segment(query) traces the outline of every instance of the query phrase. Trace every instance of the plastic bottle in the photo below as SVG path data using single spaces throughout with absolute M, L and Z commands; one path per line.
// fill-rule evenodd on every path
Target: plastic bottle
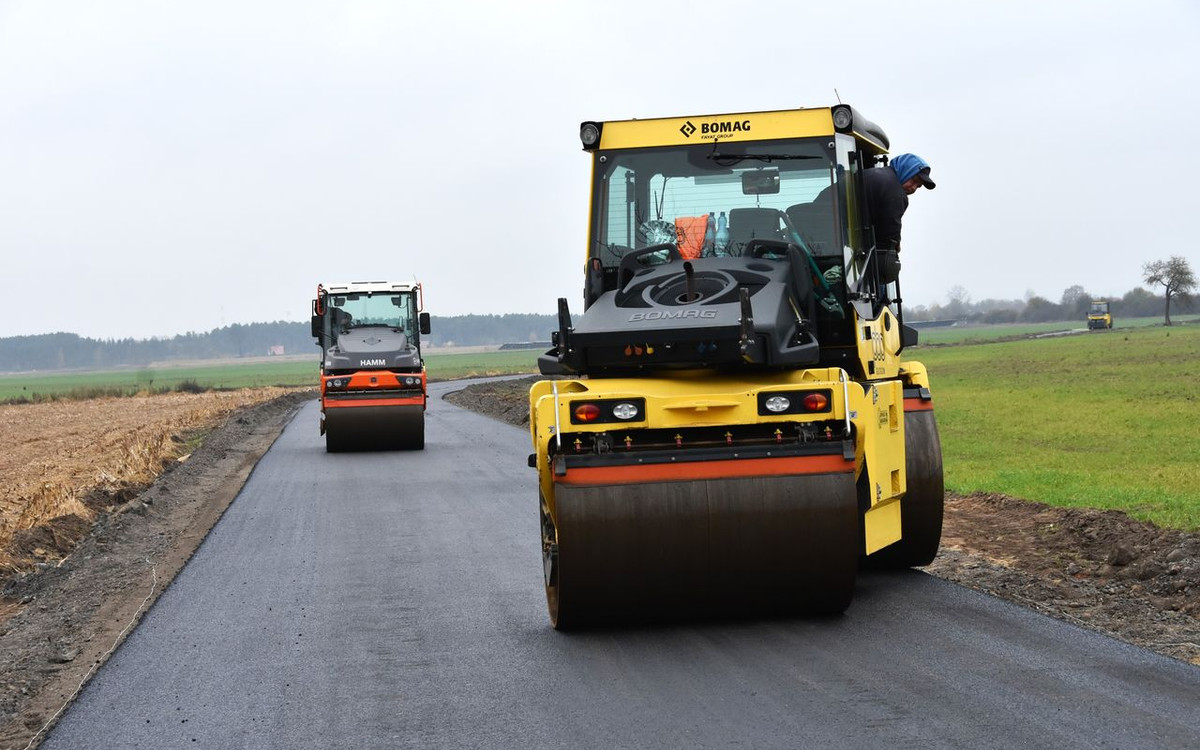
M 730 236 L 727 220 L 725 212 L 721 211 L 717 220 L 717 228 L 715 238 L 715 250 L 717 255 L 727 255 Z
M 715 213 L 709 212 L 707 220 L 707 225 L 702 250 L 702 256 L 712 256 L 714 252 L 716 229 Z

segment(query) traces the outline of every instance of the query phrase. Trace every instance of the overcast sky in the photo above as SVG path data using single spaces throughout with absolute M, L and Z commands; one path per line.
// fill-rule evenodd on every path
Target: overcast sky
M 6 294 L 0 337 L 66 331 L 99 338 L 166 336 L 236 323 L 306 319 L 316 283 L 364 279 L 421 280 L 433 315 L 521 312 L 553 314 L 560 295 L 580 307 L 590 165 L 578 142 L 578 122 L 826 106 L 839 96 L 887 131 L 895 153 L 913 151 L 929 161 L 938 189 L 915 194 L 905 219 L 903 288 L 907 304 L 945 303 L 949 289 L 961 285 L 973 300 L 1041 295 L 1055 301 L 1074 283 L 1097 295 L 1121 294 L 1140 283 L 1143 263 L 1180 254 L 1200 271 L 1194 226 L 1200 200 L 1200 1 L 1176 0 L 971 3 L 960 0 L 723 2 L 450 0 L 178 0 L 0 0 L 0 266 Z

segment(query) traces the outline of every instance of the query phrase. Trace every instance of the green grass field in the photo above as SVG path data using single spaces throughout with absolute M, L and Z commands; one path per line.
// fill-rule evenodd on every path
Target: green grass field
M 17 399 L 34 399 L 37 395 L 105 393 L 110 395 L 131 394 L 143 391 L 171 390 L 183 383 L 191 381 L 208 388 L 227 389 L 280 385 L 287 386 L 312 384 L 316 381 L 317 360 L 289 360 L 245 363 L 231 362 L 209 365 L 146 367 L 89 372 L 27 373 L 0 376 L 0 403 Z
M 1086 321 L 1081 320 L 1076 322 L 1023 323 L 988 325 L 938 327 L 921 329 L 919 333 L 921 343 L 930 345 L 949 344 L 980 343 L 1015 337 L 1021 337 L 1086 328 Z M 1116 319 L 1116 331 L 1130 328 L 1161 327 L 1164 318 L 1158 317 Z M 1173 323 L 1193 323 L 1200 322 L 1200 316 L 1190 315 L 1178 315 L 1172 317 Z
M 1119 509 L 1165 526 L 1200 530 L 1200 430 L 1194 425 L 1200 399 L 1194 373 L 1200 371 L 1200 326 L 1194 323 L 1167 329 L 1146 318 L 1142 325 L 1118 322 L 1118 329 L 1067 336 L 1013 340 L 1006 338 L 1030 333 L 1027 325 L 968 329 L 974 338 L 944 341 L 922 332 L 923 345 L 906 351 L 907 357 L 926 363 L 931 376 L 944 454 L 947 488 L 959 492 L 993 492 L 1060 505 Z M 313 385 L 316 380 L 316 359 L 98 372 L 0 376 L 0 400 L 99 388 L 142 390 L 169 388 L 186 381 L 219 388 L 271 385 Z M 536 372 L 537 350 L 429 355 L 427 362 L 430 377 L 437 380 Z
M 517 374 L 532 374 L 537 372 L 537 358 L 543 351 L 534 349 L 532 350 L 511 350 L 477 353 L 431 354 L 426 357 L 427 371 L 430 378 L 438 380 L 451 380 L 472 377 Z
M 218 389 L 270 386 L 307 386 L 317 384 L 318 358 L 308 359 L 259 359 L 244 363 L 234 361 L 210 365 L 193 364 L 182 366 L 171 365 L 90 372 L 45 373 L 26 373 L 0 376 L 0 403 L 17 399 L 33 400 L 35 396 L 104 394 L 109 395 L 130 394 L 142 391 L 171 390 L 183 383 L 193 382 L 203 387 Z M 428 376 L 436 381 L 491 375 L 530 373 L 536 372 L 537 349 L 474 353 L 444 353 L 427 355 L 426 360 Z
M 1179 327 L 1129 327 L 1070 336 L 958 346 L 913 348 L 905 355 L 925 363 L 930 372 L 943 447 L 947 488 L 959 492 L 996 492 L 1057 505 L 1120 509 L 1160 525 L 1200 530 L 1200 433 L 1195 424 L 1200 395 L 1194 375 L 1200 367 L 1200 325 Z

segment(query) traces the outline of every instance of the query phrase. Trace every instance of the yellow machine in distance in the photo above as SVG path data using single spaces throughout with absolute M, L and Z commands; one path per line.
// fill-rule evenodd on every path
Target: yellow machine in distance
M 551 622 L 560 628 L 617 617 L 784 611 L 840 612 L 849 605 L 859 564 L 889 567 L 927 564 L 938 551 L 942 514 L 942 463 L 926 368 L 900 356 L 917 334 L 904 325 L 896 260 L 875 251 L 863 190 L 862 171 L 885 165 L 888 142 L 883 131 L 846 104 L 827 108 L 664 119 L 582 123 L 581 142 L 594 161 L 583 315 L 574 319 L 563 298 L 553 348 L 538 361 L 543 374 L 565 378 L 538 382 L 530 392 L 531 463 L 538 471 L 544 578 Z
M 1112 329 L 1114 320 L 1110 310 L 1110 303 L 1105 300 L 1096 300 L 1091 303 L 1087 318 L 1088 326 L 1089 330 L 1108 329 Z

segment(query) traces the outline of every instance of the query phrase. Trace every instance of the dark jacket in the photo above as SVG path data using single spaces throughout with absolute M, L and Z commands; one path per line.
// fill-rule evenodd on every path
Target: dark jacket
M 863 182 L 866 201 L 867 215 L 874 229 L 875 246 L 880 249 L 900 249 L 902 218 L 908 207 L 909 199 L 902 186 L 902 182 L 891 166 L 863 170 Z

